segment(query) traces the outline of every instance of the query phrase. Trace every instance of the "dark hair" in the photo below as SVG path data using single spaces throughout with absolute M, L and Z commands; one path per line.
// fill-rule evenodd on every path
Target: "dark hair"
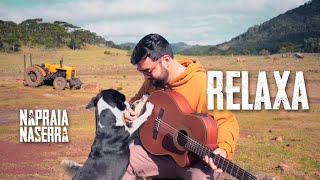
M 155 61 L 159 58 L 164 55 L 168 55 L 172 58 L 174 58 L 173 52 L 171 47 L 167 40 L 160 35 L 158 34 L 149 34 L 142 38 L 138 43 L 134 49 L 131 58 L 131 63 L 135 65 L 136 64 L 138 64 L 141 60 L 147 58 L 145 57 L 149 57 L 154 61 Z

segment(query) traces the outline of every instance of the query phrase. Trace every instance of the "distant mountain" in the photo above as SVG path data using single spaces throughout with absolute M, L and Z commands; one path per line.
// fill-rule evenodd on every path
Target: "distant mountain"
M 136 45 L 135 43 L 123 43 L 118 45 L 123 49 L 133 50 Z
M 212 45 L 204 46 L 199 45 L 195 45 L 190 48 L 180 51 L 176 52 L 179 54 L 190 56 L 196 56 L 201 55 L 199 56 L 206 55 L 212 55 L 221 53 L 222 51 L 217 48 L 217 47 Z
M 199 55 L 226 54 L 232 53 L 251 54 L 256 54 L 265 49 L 272 53 L 280 52 L 285 47 L 290 47 L 290 51 L 306 51 L 308 44 L 316 44 L 320 42 L 320 0 L 312 0 L 299 7 L 286 12 L 262 24 L 251 27 L 244 33 L 234 38 L 228 42 L 223 43 L 216 46 L 195 47 L 179 52 L 179 53 L 188 55 L 189 54 L 197 55 L 195 52 Z M 314 49 L 319 49 L 319 45 Z
M 181 42 L 177 43 L 170 43 L 171 46 L 174 53 L 176 53 L 176 52 L 184 50 L 192 47 L 192 45 L 189 45 L 185 43 Z M 123 43 L 118 45 L 123 49 L 128 49 L 133 50 L 135 48 L 136 44 L 134 43 Z
M 193 45 L 188 45 L 188 44 L 181 42 L 177 42 L 179 43 L 172 43 L 170 44 L 174 53 L 185 50 L 186 49 L 193 47 L 191 46 Z
M 244 33 L 232 39 L 231 41 L 230 41 L 217 46 L 223 49 L 227 49 L 231 47 L 239 51 L 242 51 L 246 49 L 255 49 L 258 51 L 265 49 L 269 50 L 271 52 L 275 52 L 280 49 L 281 45 L 285 43 L 291 43 L 295 44 L 299 47 L 302 47 L 304 43 L 304 39 L 311 38 L 320 38 L 320 0 L 313 0 L 299 7 L 289 11 L 274 18 L 258 26 L 258 25 L 251 27 Z

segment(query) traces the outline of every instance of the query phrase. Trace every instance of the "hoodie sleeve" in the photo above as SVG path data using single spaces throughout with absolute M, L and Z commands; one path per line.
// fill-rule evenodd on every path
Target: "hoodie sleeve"
M 185 88 L 176 88 L 177 91 L 184 95 L 187 100 L 191 106 L 195 111 L 195 112 L 208 114 L 214 117 L 217 123 L 218 139 L 218 147 L 226 150 L 228 159 L 232 159 L 232 158 L 239 135 L 239 128 L 238 123 L 235 117 L 231 112 L 226 110 L 220 111 L 217 110 L 213 111 L 208 111 L 207 102 L 207 83 L 206 78 L 207 78 L 206 74 L 202 73 L 195 73 L 195 75 L 189 80 L 187 84 L 184 84 Z
M 187 61 L 181 61 L 182 64 L 189 64 L 185 73 L 184 73 L 177 78 L 172 83 L 174 86 L 176 91 L 180 92 L 187 100 L 195 112 L 208 114 L 214 117 L 217 123 L 218 129 L 217 128 L 218 134 L 218 144 L 219 148 L 226 150 L 228 159 L 231 159 L 233 154 L 235 150 L 236 142 L 238 141 L 239 133 L 239 128 L 238 123 L 234 115 L 229 111 L 208 111 L 207 103 L 207 76 L 206 72 L 201 64 L 197 61 L 192 61 L 193 63 Z
M 217 123 L 218 129 L 218 147 L 223 149 L 226 150 L 228 159 L 232 159 L 233 154 L 235 150 L 235 146 L 237 141 L 238 141 L 239 135 L 239 128 L 238 123 L 235 117 L 231 112 L 225 110 L 223 111 L 214 110 L 216 111 L 209 111 L 209 114 L 214 117 Z

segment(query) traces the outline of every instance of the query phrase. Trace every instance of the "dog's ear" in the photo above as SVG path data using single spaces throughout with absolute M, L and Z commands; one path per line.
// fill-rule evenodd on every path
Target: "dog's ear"
M 86 107 L 86 109 L 89 109 L 96 106 L 96 97 L 93 97 L 89 103 Z
M 125 98 L 125 97 L 122 93 L 118 93 L 114 98 L 116 103 L 117 108 L 122 111 L 126 109 Z

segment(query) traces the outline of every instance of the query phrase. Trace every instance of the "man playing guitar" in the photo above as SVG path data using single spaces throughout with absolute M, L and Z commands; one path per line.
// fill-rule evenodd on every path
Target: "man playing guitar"
M 237 121 L 234 115 L 227 111 L 208 111 L 207 106 L 207 78 L 206 71 L 198 60 L 184 59 L 178 61 L 174 60 L 173 52 L 169 43 L 161 36 L 157 34 L 149 34 L 140 40 L 133 52 L 131 58 L 131 63 L 137 66 L 137 70 L 141 72 L 144 76 L 145 80 L 139 91 L 131 100 L 131 102 L 141 98 L 144 93 L 151 93 L 157 90 L 169 90 L 178 92 L 183 95 L 188 102 L 195 113 L 207 114 L 214 117 L 216 121 L 218 129 L 218 135 L 217 142 L 218 148 L 212 152 L 230 160 L 235 150 L 235 145 L 238 139 L 239 133 L 239 129 Z M 143 177 L 175 178 L 194 179 L 217 179 L 222 171 L 214 164 L 211 158 L 203 157 L 203 161 L 200 160 L 190 166 L 185 167 L 181 167 L 170 157 L 165 155 L 161 156 L 156 156 L 149 153 L 140 145 L 135 145 L 130 147 L 130 160 L 128 168 L 123 178 L 124 180 L 132 179 L 136 179 L 136 176 Z M 133 121 L 139 116 L 131 110 L 125 115 L 127 124 Z

